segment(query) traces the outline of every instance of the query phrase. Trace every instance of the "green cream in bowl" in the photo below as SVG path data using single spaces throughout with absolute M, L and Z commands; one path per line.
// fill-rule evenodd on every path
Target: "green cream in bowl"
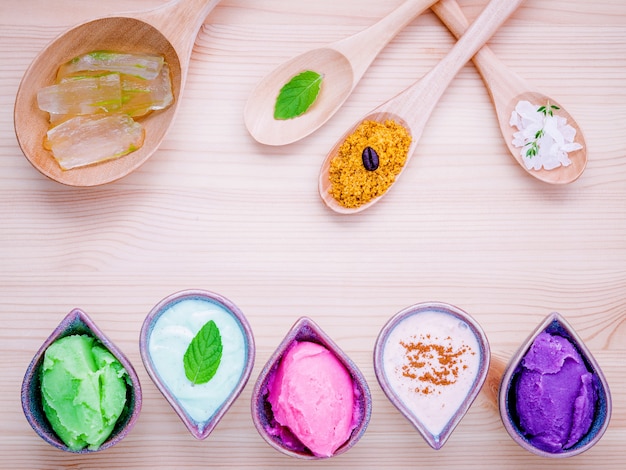
M 74 309 L 60 324 L 42 346 L 33 359 L 25 375 L 22 387 L 22 406 L 27 419 L 35 431 L 46 441 L 55 447 L 72 453 L 90 453 L 111 447 L 125 437 L 134 424 L 141 408 L 141 389 L 138 378 L 129 361 L 99 329 L 87 315 L 79 309 Z

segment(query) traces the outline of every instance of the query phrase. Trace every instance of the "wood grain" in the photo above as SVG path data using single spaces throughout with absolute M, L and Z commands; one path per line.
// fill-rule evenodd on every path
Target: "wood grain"
M 401 0 L 319 0 L 311 3 L 288 0 L 224 0 L 204 24 L 193 50 L 186 89 L 174 124 L 157 153 L 137 171 L 112 184 L 96 188 L 70 188 L 45 178 L 22 156 L 13 131 L 13 105 L 22 74 L 40 49 L 70 25 L 104 14 L 161 5 L 163 0 L 110 0 L 106 2 L 23 0 L 0 1 L 0 357 L 0 410 L 0 469 L 88 468 L 297 468 L 311 465 L 278 454 L 256 433 L 250 415 L 250 392 L 259 372 L 286 332 L 300 316 L 310 316 L 355 361 L 369 382 L 374 402 L 371 423 L 362 440 L 346 454 L 314 465 L 324 468 L 537 468 L 618 469 L 626 459 L 626 376 L 622 362 L 626 351 L 626 164 L 626 4 L 621 0 L 527 0 L 488 43 L 503 62 L 567 107 L 585 133 L 590 162 L 579 180 L 564 187 L 550 187 L 528 176 L 509 155 L 481 77 L 469 63 L 454 80 L 431 117 L 409 168 L 383 201 L 362 214 L 346 217 L 325 209 L 317 193 L 317 178 L 324 155 L 350 124 L 430 70 L 454 43 L 451 35 L 430 11 L 411 22 L 380 54 L 344 106 L 326 125 L 304 140 L 278 149 L 257 144 L 245 131 L 242 108 L 258 80 L 279 63 L 300 52 L 360 31 L 399 4 Z M 138 423 L 125 441 L 101 454 L 81 457 L 58 452 L 35 435 L 22 414 L 19 392 L 25 368 L 44 339 L 73 307 L 82 307 L 128 356 L 143 382 L 144 404 Z M 138 347 L 139 329 L 150 308 L 168 294 L 188 287 L 213 290 L 233 300 L 249 319 L 257 344 L 256 365 L 246 389 L 208 439 L 195 441 L 153 385 L 141 363 Z M 390 316 L 410 304 L 430 300 L 449 302 L 469 312 L 486 330 L 494 357 L 490 378 L 467 415 L 440 452 L 432 451 L 383 395 L 372 370 L 372 349 L 378 332 Z M 559 311 L 578 332 L 603 368 L 613 395 L 613 416 L 607 433 L 592 450 L 565 462 L 538 458 L 519 448 L 502 427 L 494 398 L 503 366 L 534 327 L 551 311 Z M 459 0 L 468 17 L 476 18 L 485 0 Z

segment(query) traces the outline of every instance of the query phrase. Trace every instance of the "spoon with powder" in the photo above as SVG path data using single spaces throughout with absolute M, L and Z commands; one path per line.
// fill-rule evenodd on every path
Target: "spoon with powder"
M 544 182 L 554 184 L 565 184 L 575 181 L 584 171 L 587 161 L 587 152 L 582 131 L 576 122 L 562 106 L 553 99 L 538 91 L 512 70 L 505 65 L 487 46 L 483 46 L 472 59 L 484 82 L 494 105 L 500 129 L 507 146 L 515 160 L 532 176 Z M 525 148 L 516 147 L 513 143 L 515 133 L 517 129 L 510 124 L 511 114 L 519 101 L 528 101 L 537 107 L 541 106 L 556 107 L 554 114 L 566 119 L 567 124 L 575 130 L 575 141 L 581 148 L 566 155 L 572 163 L 567 166 L 559 166 L 550 170 L 529 168 L 525 163 L 524 155 L 529 151 Z M 467 20 L 456 0 L 442 0 L 430 7 L 457 39 L 464 33 L 470 25 Z M 532 158 L 526 157 L 527 162 L 532 163 Z
M 95 19 L 78 25 L 68 30 L 46 46 L 35 58 L 23 76 L 16 98 L 14 112 L 14 124 L 18 142 L 25 156 L 36 169 L 53 180 L 72 186 L 95 186 L 116 180 L 128 174 L 140 166 L 157 150 L 173 120 L 183 91 L 192 50 L 197 34 L 209 12 L 218 4 L 220 0 L 172 0 L 166 4 L 151 10 Z M 101 50 L 109 50 L 119 52 L 138 52 L 162 55 L 170 68 L 174 101 L 172 106 L 160 112 L 151 114 L 141 121 L 145 131 L 145 141 L 141 148 L 120 158 L 66 171 L 61 169 L 48 150 L 43 147 L 43 141 L 49 126 L 48 115 L 37 107 L 37 91 L 55 82 L 58 66 L 84 53 Z
M 311 134 L 332 117 L 350 95 L 370 65 L 385 46 L 413 19 L 433 4 L 436 0 L 407 0 L 381 20 L 359 33 L 322 47 L 313 49 L 298 55 L 280 65 L 262 79 L 250 95 L 244 110 L 244 119 L 246 127 L 254 139 L 263 144 L 277 146 L 295 142 Z M 312 106 L 305 113 L 290 119 L 275 119 L 274 114 L 274 107 L 281 88 L 295 76 L 305 71 L 312 71 L 322 76 L 321 90 Z
M 386 194 L 390 186 L 384 188 L 377 193 L 361 191 L 361 187 L 356 188 L 359 194 L 351 194 L 354 188 L 348 185 L 344 188 L 333 187 L 331 180 L 331 166 L 335 158 L 343 158 L 339 153 L 340 148 L 346 139 L 358 130 L 359 126 L 365 122 L 374 122 L 383 124 L 387 121 L 392 121 L 405 128 L 412 139 L 400 171 L 391 179 L 390 185 L 395 183 L 408 164 L 432 112 L 450 83 L 460 70 L 519 6 L 525 0 L 491 0 L 469 28 L 444 58 L 438 64 L 419 80 L 402 92 L 376 108 L 355 124 L 344 134 L 329 152 L 321 167 L 318 185 L 320 195 L 324 203 L 335 212 L 344 214 L 357 213 L 375 204 Z M 344 176 L 335 180 L 344 180 L 353 176 Z M 341 203 L 333 194 L 347 195 L 339 198 Z M 367 193 L 367 197 L 360 196 Z

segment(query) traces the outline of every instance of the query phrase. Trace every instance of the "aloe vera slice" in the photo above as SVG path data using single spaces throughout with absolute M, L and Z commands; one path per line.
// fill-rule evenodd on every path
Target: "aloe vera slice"
M 121 107 L 122 101 L 121 83 L 119 74 L 108 74 L 102 76 L 85 78 L 63 82 L 40 89 L 37 94 L 37 100 L 39 108 L 52 114 L 70 114 L 77 115 L 115 112 Z
M 121 86 L 121 107 L 119 111 L 130 115 L 136 117 L 142 116 L 154 110 L 159 110 L 167 108 L 173 101 L 172 85 L 169 66 L 165 63 L 161 69 L 160 73 L 155 79 L 147 80 L 134 76 L 107 71 L 83 71 L 68 75 L 60 79 L 60 83 L 71 82 L 88 78 L 96 78 L 111 74 L 115 74 L 120 76 Z M 65 120 L 56 116 L 51 116 L 51 123 L 55 125 Z
M 137 150 L 143 145 L 144 137 L 144 127 L 125 114 L 110 114 L 105 115 L 98 115 L 76 116 L 49 130 L 43 145 L 50 150 L 62 169 L 67 170 L 117 158 Z
M 74 58 L 60 67 L 57 76 L 57 80 L 74 73 L 84 71 L 92 71 L 103 70 L 122 73 L 139 77 L 149 80 L 156 78 L 160 72 L 165 60 L 162 56 L 150 54 L 140 54 L 122 53 L 107 51 L 94 51 Z
M 121 76 L 122 96 L 122 104 L 121 111 L 135 117 L 144 115 L 151 111 L 165 109 L 173 102 L 173 94 L 169 68 L 167 64 L 164 64 L 158 76 L 152 80 L 146 80 L 125 74 Z

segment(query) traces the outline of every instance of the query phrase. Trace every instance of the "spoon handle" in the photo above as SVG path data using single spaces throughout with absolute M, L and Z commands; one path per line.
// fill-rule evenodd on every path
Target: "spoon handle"
M 354 72 L 354 83 L 358 82 L 374 59 L 389 42 L 407 25 L 416 17 L 434 4 L 437 0 L 407 0 L 376 23 L 356 34 L 336 42 L 331 47 L 350 59 Z
M 183 68 L 189 60 L 197 34 L 209 13 L 213 10 L 220 0 L 173 0 L 161 6 L 146 12 L 138 12 L 133 16 L 146 22 L 157 28 L 170 42 L 176 50 L 180 58 Z
M 513 157 L 525 171 L 538 180 L 553 184 L 566 184 L 576 180 L 584 171 L 587 160 L 585 150 L 580 150 L 570 155 L 571 165 L 551 170 L 539 170 L 529 169 L 520 153 L 520 149 L 513 144 L 513 137 L 515 130 L 509 123 L 512 111 L 517 103 L 523 99 L 532 102 L 550 102 L 560 108 L 559 114 L 567 120 L 568 124 L 576 130 L 577 141 L 585 148 L 584 137 L 580 127 L 564 107 L 552 98 L 545 95 L 501 61 L 487 46 L 483 46 L 472 59 L 485 84 L 496 112 L 498 123 L 506 145 Z M 440 19 L 457 38 L 464 34 L 469 25 L 463 12 L 456 0 L 442 0 L 430 7 Z
M 489 39 L 505 21 L 525 0 L 491 0 L 481 13 L 445 57 L 421 79 L 401 93 L 379 107 L 376 111 L 381 112 L 391 112 L 395 114 L 400 110 L 402 115 L 407 117 L 407 123 L 412 131 L 414 145 L 416 144 L 432 112 L 452 80 L 460 70 Z M 414 112 L 417 107 L 420 112 Z
M 499 109 L 501 104 L 508 103 L 511 99 L 529 88 L 526 81 L 503 63 L 486 44 L 473 56 L 472 60 L 483 80 L 498 114 L 503 113 L 503 118 L 508 122 L 509 117 L 507 113 L 511 110 Z M 461 8 L 456 0 L 442 0 L 431 6 L 432 11 L 438 16 L 443 23 L 457 39 L 463 35 L 470 25 Z

